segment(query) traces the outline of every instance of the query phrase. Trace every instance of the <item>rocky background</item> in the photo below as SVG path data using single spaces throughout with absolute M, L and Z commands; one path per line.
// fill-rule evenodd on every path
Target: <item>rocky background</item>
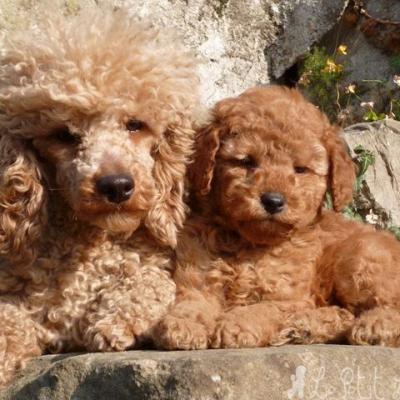
M 344 127 L 344 136 L 359 167 L 357 190 L 354 202 L 346 211 L 347 216 L 391 230 L 400 238 L 400 121 L 400 42 L 400 0 L 75 0 L 0 0 L 0 29 L 15 29 L 36 18 L 48 6 L 62 8 L 67 16 L 85 7 L 112 6 L 123 7 L 130 13 L 151 18 L 155 24 L 175 29 L 189 48 L 194 50 L 202 62 L 199 69 L 202 80 L 204 101 L 210 105 L 220 98 L 236 95 L 251 86 L 258 84 L 280 83 L 298 87 L 336 123 Z M 342 347 L 315 346 L 277 349 L 180 353 L 134 352 L 124 354 L 47 356 L 32 362 L 24 376 L 0 395 L 0 399 L 274 399 L 400 399 L 399 357 L 395 350 Z

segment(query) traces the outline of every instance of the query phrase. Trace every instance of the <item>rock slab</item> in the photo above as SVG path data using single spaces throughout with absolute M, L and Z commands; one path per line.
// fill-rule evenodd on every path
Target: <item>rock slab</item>
M 269 348 L 234 350 L 215 350 L 180 352 L 136 351 L 108 354 L 71 354 L 41 357 L 30 362 L 26 371 L 7 391 L 0 393 L 1 400 L 108 400 L 112 399 L 125 400 L 141 399 L 152 400 L 207 400 L 211 399 L 236 400 L 339 400 L 400 400 L 400 350 L 390 348 L 323 345 L 307 346 L 285 346 L 278 348 Z
M 27 19 L 31 20 L 42 13 L 47 3 L 66 8 L 66 13 L 72 14 L 82 7 L 94 7 L 108 5 L 122 6 L 132 14 L 151 19 L 156 25 L 172 28 L 181 35 L 185 44 L 196 52 L 202 61 L 199 70 L 202 81 L 203 97 L 206 104 L 211 104 L 224 97 L 237 95 L 248 88 L 257 84 L 267 84 L 274 78 L 278 78 L 303 54 L 328 31 L 333 27 L 342 14 L 348 0 L 158 0 L 40 0 L 36 1 L 18 0 L 0 0 L 0 28 L 11 29 L 16 26 L 24 26 Z
M 359 145 L 368 150 L 372 151 L 375 157 L 375 163 L 367 171 L 365 178 L 365 184 L 361 191 L 360 207 L 365 208 L 370 208 L 377 217 L 380 224 L 384 227 L 393 226 L 400 226 L 400 122 L 389 119 L 370 123 L 361 123 L 353 125 L 345 129 L 344 133 L 345 139 L 352 150 Z

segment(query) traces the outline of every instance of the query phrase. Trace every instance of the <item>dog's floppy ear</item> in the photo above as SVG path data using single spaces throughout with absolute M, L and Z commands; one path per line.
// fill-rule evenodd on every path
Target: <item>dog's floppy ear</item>
M 0 134 L 0 255 L 5 258 L 17 263 L 22 262 L 27 265 L 36 258 L 37 246 L 47 219 L 46 200 L 46 194 L 41 182 L 42 178 L 39 166 L 34 155 L 20 139 L 11 139 L 5 134 Z
M 209 124 L 198 131 L 196 139 L 194 162 L 190 167 L 189 176 L 193 190 L 197 195 L 204 196 L 210 193 L 216 159 L 216 155 L 219 149 L 220 145 L 221 128 L 219 127 L 217 122 L 214 121 Z
M 355 170 L 355 165 L 348 153 L 343 139 L 339 135 L 339 129 L 336 127 L 330 126 L 326 133 L 326 140 L 325 145 L 328 152 L 330 166 L 329 169 L 329 184 L 333 202 L 334 211 L 340 211 L 351 202 L 353 195 L 353 189 L 356 177 Z
M 154 205 L 149 211 L 145 222 L 146 226 L 151 233 L 161 244 L 169 246 L 173 248 L 176 246 L 178 230 L 182 227 L 185 218 L 186 210 L 186 206 L 184 202 L 184 183 L 186 172 L 186 167 L 192 152 L 195 131 L 191 127 L 173 126 L 168 129 L 164 134 L 164 138 L 158 147 L 155 155 L 154 178 L 156 182 L 158 194 Z

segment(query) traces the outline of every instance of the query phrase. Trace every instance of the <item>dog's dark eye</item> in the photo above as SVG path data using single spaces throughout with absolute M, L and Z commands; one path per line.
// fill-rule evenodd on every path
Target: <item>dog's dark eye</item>
M 294 169 L 297 174 L 302 174 L 307 172 L 307 168 L 302 166 L 295 166 Z
M 126 129 L 129 131 L 134 132 L 139 131 L 144 128 L 145 124 L 142 121 L 134 119 L 130 119 L 126 124 Z
M 239 166 L 250 169 L 253 168 L 257 167 L 256 161 L 250 156 L 247 156 L 242 159 L 236 159 L 235 161 Z
M 68 128 L 69 127 L 63 127 L 58 129 L 53 132 L 53 136 L 60 142 L 68 144 L 75 144 L 80 142 L 80 139 L 78 135 L 71 132 Z

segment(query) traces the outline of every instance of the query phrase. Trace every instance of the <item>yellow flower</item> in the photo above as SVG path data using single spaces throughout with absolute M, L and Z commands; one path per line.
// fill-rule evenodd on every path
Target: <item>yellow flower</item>
M 324 72 L 333 73 L 337 73 L 342 71 L 343 70 L 343 66 L 341 64 L 337 64 L 330 58 L 328 58 L 326 64 L 325 68 L 323 70 Z
M 343 55 L 347 55 L 347 46 L 343 44 L 339 46 L 337 50 L 339 54 Z
M 304 73 L 300 76 L 299 83 L 300 84 L 304 86 L 308 86 L 310 83 L 309 73 L 306 72 Z
M 346 93 L 349 94 L 355 94 L 356 86 L 355 84 L 351 84 L 347 86 L 345 90 Z

